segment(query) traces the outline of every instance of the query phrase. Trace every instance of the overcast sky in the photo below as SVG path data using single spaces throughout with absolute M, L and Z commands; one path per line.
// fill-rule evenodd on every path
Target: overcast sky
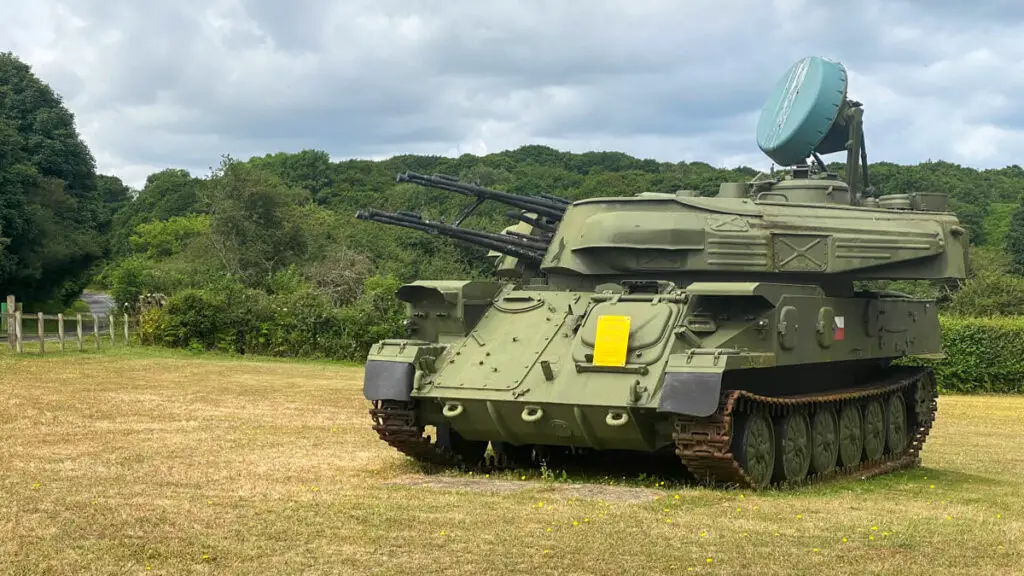
M 505 0 L 0 0 L 0 51 L 12 50 L 64 97 L 101 169 L 139 187 L 150 172 L 169 167 L 186 168 L 201 176 L 226 152 L 238 158 L 318 147 L 338 159 L 412 153 L 449 154 L 494 152 L 527 144 L 547 144 L 567 151 L 616 150 L 666 161 L 701 160 L 720 166 L 768 166 L 755 141 L 756 116 L 775 82 L 801 56 L 818 55 L 839 59 L 850 71 L 850 96 L 865 103 L 868 159 L 909 163 L 938 158 L 984 168 L 1024 162 L 1024 2 L 1017 0 L 802 1 L 798 0 Z

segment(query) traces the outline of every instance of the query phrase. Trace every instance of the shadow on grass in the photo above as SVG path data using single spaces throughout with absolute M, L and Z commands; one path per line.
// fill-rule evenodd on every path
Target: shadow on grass
M 923 494 L 936 485 L 947 492 L 952 491 L 962 494 L 969 493 L 968 487 L 989 493 L 991 489 L 1010 488 L 1008 483 L 997 478 L 964 472 L 919 466 L 912 468 L 894 471 L 865 478 L 856 474 L 830 481 L 804 487 L 766 490 L 764 494 L 774 494 L 781 498 L 807 496 L 868 495 L 890 494 L 895 498 L 905 497 L 910 492 Z
M 749 488 L 724 485 L 713 486 L 690 473 L 673 453 L 644 454 L 609 451 L 576 456 L 553 463 L 535 461 L 532 466 L 520 466 L 501 469 L 483 464 L 474 466 L 446 467 L 418 463 L 411 460 L 406 460 L 407 472 L 425 477 L 458 478 L 472 477 L 499 480 L 539 480 L 561 484 L 617 486 L 674 491 L 692 488 L 712 488 L 717 491 L 750 490 Z M 1009 486 L 1006 481 L 992 477 L 960 471 L 925 467 L 914 467 L 865 477 L 857 473 L 805 486 L 792 486 L 762 489 L 760 494 L 779 498 L 860 494 L 865 495 L 891 493 L 895 496 L 905 495 L 908 490 L 920 491 L 939 485 L 942 489 L 965 492 L 967 488 L 991 490 Z
M 577 454 L 571 456 L 561 455 L 557 458 L 534 460 L 531 465 L 521 465 L 502 468 L 482 462 L 474 466 L 444 467 L 408 461 L 410 471 L 427 477 L 484 476 L 497 480 L 540 480 L 562 484 L 583 484 L 672 490 L 701 485 L 672 451 L 652 454 L 620 451 L 609 451 Z

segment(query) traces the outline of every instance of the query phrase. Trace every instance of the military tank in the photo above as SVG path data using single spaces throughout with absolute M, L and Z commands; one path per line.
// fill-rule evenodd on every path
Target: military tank
M 746 182 L 721 183 L 717 194 L 639 192 L 634 196 L 569 200 L 496 191 L 441 175 L 401 174 L 398 179 L 477 198 L 454 224 L 426 220 L 417 214 L 362 211 L 357 217 L 449 236 L 488 248 L 497 261 L 495 280 L 419 281 L 402 286 L 396 295 L 408 306 L 405 337 L 378 341 L 368 353 L 363 388 L 375 431 L 383 441 L 418 461 L 443 465 L 478 464 L 487 453 L 489 465 L 518 467 L 586 452 L 606 454 L 666 453 L 702 481 L 751 488 L 800 485 L 849 476 L 868 476 L 917 465 L 937 409 L 937 383 L 928 363 L 904 360 L 943 357 L 936 302 L 893 292 L 857 289 L 862 280 L 963 279 L 968 260 L 968 233 L 947 207 L 947 195 L 935 190 L 879 196 L 869 182 L 862 104 L 847 97 L 847 69 L 833 60 L 812 56 L 796 62 L 776 84 L 757 123 L 757 146 L 780 167 Z M 468 230 L 459 224 L 485 200 L 505 203 L 518 223 L 499 234 Z M 844 174 L 830 173 L 821 155 L 846 151 Z

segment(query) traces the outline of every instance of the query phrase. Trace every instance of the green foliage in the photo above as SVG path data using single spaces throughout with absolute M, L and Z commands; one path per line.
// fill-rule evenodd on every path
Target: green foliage
M 131 306 L 138 302 L 139 297 L 158 284 L 153 268 L 145 258 L 133 256 L 120 261 L 117 266 L 108 270 L 107 283 L 111 286 L 110 293 L 119 306 L 127 305 Z
M 364 359 L 372 344 L 382 338 L 395 337 L 401 333 L 404 307 L 393 295 L 402 282 L 393 277 L 372 277 L 367 279 L 358 298 L 346 306 L 338 308 L 324 295 L 311 289 L 293 270 L 278 273 L 271 282 L 276 291 L 272 294 L 246 287 L 236 279 L 225 278 L 206 289 L 185 289 L 171 297 L 164 308 L 152 309 L 143 314 L 139 333 L 144 343 L 196 350 L 216 350 L 241 354 L 255 354 L 291 357 L 310 357 L 357 361 Z
M 959 316 L 981 316 L 1024 315 L 1024 277 L 1008 273 L 1011 266 L 1009 258 L 1006 254 L 992 248 L 976 247 L 972 250 L 970 277 L 953 294 L 943 309 L 947 313 Z
M 111 214 L 97 185 L 94 158 L 76 131 L 73 115 L 66 109 L 58 95 L 32 72 L 31 68 L 10 53 L 0 53 L 0 292 L 16 296 L 30 307 L 54 300 L 64 307 L 73 302 L 87 282 L 91 267 L 103 256 L 103 238 L 100 234 Z
M 1013 271 L 1018 274 L 1024 275 L 1024 202 L 1022 202 L 1014 211 L 1007 227 L 1007 232 L 1005 238 L 1005 249 L 1011 261 Z
M 1010 227 L 1010 222 L 1014 212 L 1019 205 L 1015 203 L 993 203 L 989 205 L 988 214 L 983 225 L 986 232 L 986 246 L 1001 249 L 1005 246 L 1006 241 L 1006 237 Z
M 233 162 L 229 158 L 203 186 L 203 201 L 210 215 L 210 232 L 213 243 L 228 273 L 238 277 L 248 286 L 265 287 L 273 275 L 299 259 L 305 250 L 305 236 L 296 219 L 290 216 L 305 202 L 308 195 L 305 191 L 289 187 L 270 172 L 249 164 Z
M 202 180 L 192 177 L 186 170 L 168 169 L 149 175 L 142 191 L 113 215 L 109 240 L 110 252 L 114 258 L 124 257 L 132 253 L 130 239 L 140 224 L 156 221 L 163 221 L 178 216 L 184 216 L 200 212 L 198 193 Z
M 118 178 L 113 176 L 98 174 L 96 177 L 96 183 L 97 193 L 103 204 L 104 209 L 102 231 L 104 234 L 108 233 L 112 222 L 113 216 L 128 204 L 131 200 L 134 192 Z
M 141 254 L 151 258 L 167 258 L 182 251 L 192 240 L 210 230 L 210 215 L 194 215 L 187 216 L 175 216 L 163 221 L 158 220 L 138 225 L 135 234 L 130 239 L 132 249 L 135 254 Z
M 940 320 L 943 333 L 943 348 L 947 358 L 937 362 L 923 362 L 934 366 L 941 392 L 958 393 L 1024 393 L 1024 357 L 1021 353 L 1021 344 L 1024 340 L 1024 316 L 991 318 L 942 316 Z

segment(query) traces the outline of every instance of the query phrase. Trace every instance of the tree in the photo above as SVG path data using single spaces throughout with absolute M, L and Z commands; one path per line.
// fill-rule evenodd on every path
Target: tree
M 136 196 L 128 190 L 130 201 L 122 203 L 113 216 L 109 236 L 110 253 L 115 258 L 128 256 L 131 252 L 130 239 L 139 225 L 155 221 L 166 221 L 174 217 L 179 217 L 201 212 L 197 193 L 203 180 L 193 177 L 187 170 L 177 169 L 166 169 L 149 175 L 142 190 Z M 123 191 L 112 190 L 115 200 Z
M 1024 275 L 1024 202 L 1022 202 L 1014 212 L 1011 218 L 1006 237 L 1005 249 L 1011 261 L 1013 271 L 1018 274 Z
M 239 163 L 227 158 L 209 180 L 205 182 L 203 199 L 210 216 L 210 229 L 213 241 L 226 269 L 250 287 L 265 287 L 275 273 L 286 268 L 301 258 L 305 250 L 306 239 L 295 215 L 295 208 L 309 202 L 309 193 L 289 187 L 270 172 L 246 163 Z
M 7 242 L 0 257 L 0 292 L 13 294 L 30 305 L 56 300 L 65 305 L 75 299 L 87 282 L 91 267 L 103 255 L 100 231 L 105 215 L 103 201 L 97 189 L 94 157 L 76 131 L 73 114 L 63 105 L 61 97 L 33 73 L 30 67 L 11 53 L 0 53 L 0 204 L 0 227 Z
M 103 203 L 107 218 L 111 217 L 117 212 L 133 198 L 132 189 L 123 183 L 119 177 L 107 175 L 97 175 L 96 180 L 98 194 Z

